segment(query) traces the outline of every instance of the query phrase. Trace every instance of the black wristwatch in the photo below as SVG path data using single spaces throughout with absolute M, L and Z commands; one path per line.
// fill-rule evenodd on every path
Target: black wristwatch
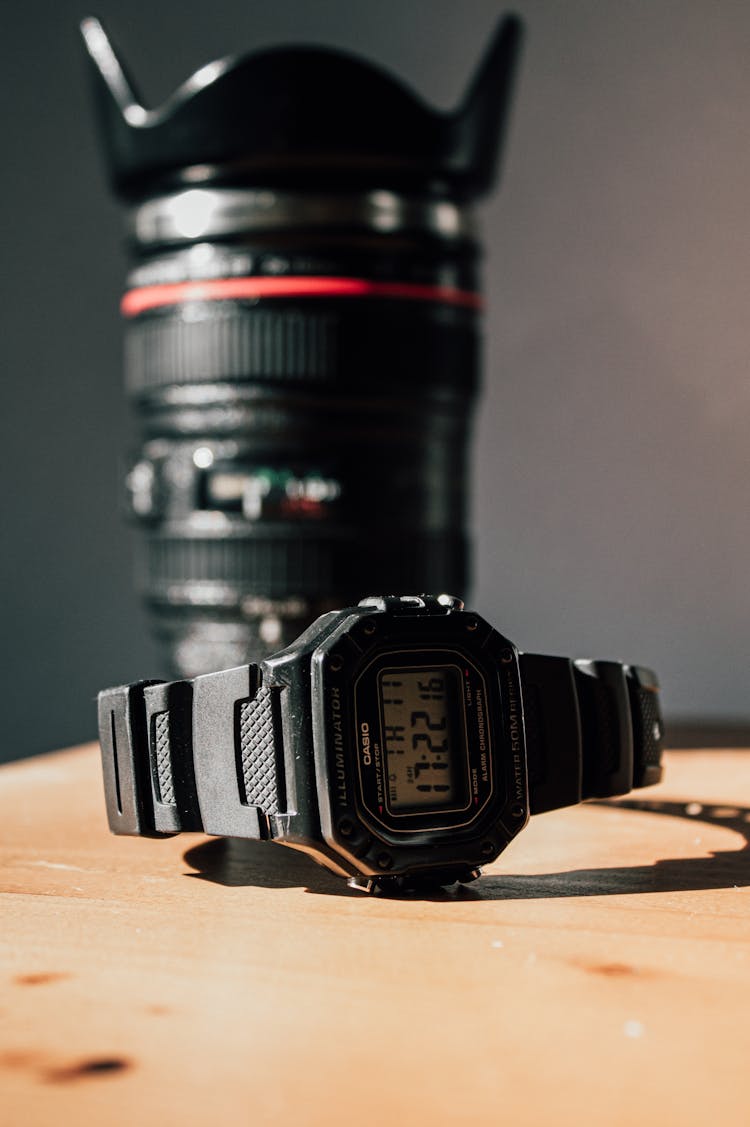
M 662 722 L 655 674 L 639 666 L 520 653 L 515 645 L 452 596 L 371 596 L 354 607 L 324 614 L 288 648 L 261 662 L 181 681 L 140 683 L 106 690 L 99 695 L 99 724 L 109 825 L 114 833 L 157 836 L 193 831 L 275 842 L 304 851 L 361 890 L 431 887 L 476 879 L 482 864 L 494 861 L 534 814 L 596 798 L 620 795 L 661 780 Z

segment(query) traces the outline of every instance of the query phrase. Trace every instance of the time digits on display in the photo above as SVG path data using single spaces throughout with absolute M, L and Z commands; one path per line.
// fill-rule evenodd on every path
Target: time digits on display
M 452 802 L 455 796 L 453 752 L 453 729 L 459 703 L 460 686 L 453 667 L 415 669 L 384 669 L 379 676 L 379 690 L 383 721 L 383 736 L 386 753 L 389 806 L 393 811 L 410 807 L 443 806 Z

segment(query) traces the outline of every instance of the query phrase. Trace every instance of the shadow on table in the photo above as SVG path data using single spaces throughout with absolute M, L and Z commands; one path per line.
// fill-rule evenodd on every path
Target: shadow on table
M 188 876 L 231 887 L 248 886 L 271 888 L 305 887 L 312 892 L 329 895 L 362 896 L 357 892 L 349 889 L 345 881 L 323 868 L 306 855 L 290 848 L 277 846 L 269 842 L 244 840 L 236 838 L 216 838 L 203 843 L 187 851 L 183 858 L 195 871 Z
M 615 895 L 652 892 L 669 892 L 747 887 L 750 883 L 750 808 L 725 804 L 640 800 L 601 801 L 586 803 L 595 806 L 676 817 L 734 831 L 742 837 L 742 843 L 737 849 L 713 851 L 706 856 L 658 860 L 655 864 L 584 869 L 528 876 L 488 875 L 465 889 L 464 895 L 481 899 L 531 899 Z
M 537 899 L 750 887 L 750 807 L 641 799 L 591 802 L 586 805 L 682 818 L 734 831 L 743 838 L 739 849 L 714 851 L 707 856 L 659 860 L 655 864 L 586 869 L 523 876 L 508 874 L 487 874 L 474 883 L 428 894 L 414 894 L 412 898 L 436 900 Z M 196 871 L 187 875 L 227 886 L 253 886 L 273 888 L 304 887 L 313 894 L 362 896 L 348 888 L 343 880 L 328 872 L 303 854 L 286 848 L 272 847 L 270 843 L 218 838 L 190 849 L 183 858 Z

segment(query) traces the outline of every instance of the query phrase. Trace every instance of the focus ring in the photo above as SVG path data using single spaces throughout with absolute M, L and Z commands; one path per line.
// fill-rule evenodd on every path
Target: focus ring
M 175 384 L 261 379 L 317 381 L 333 375 L 336 371 L 337 335 L 337 315 L 330 311 L 311 311 L 298 308 L 272 309 L 227 302 L 214 304 L 206 315 L 191 321 L 173 313 L 142 316 L 132 322 L 127 328 L 125 358 L 128 390 L 134 393 Z

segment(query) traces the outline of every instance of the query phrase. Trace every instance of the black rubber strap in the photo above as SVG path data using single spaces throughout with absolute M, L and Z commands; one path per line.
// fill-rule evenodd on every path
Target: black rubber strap
M 563 658 L 521 653 L 520 662 L 531 813 L 539 813 L 585 800 L 625 794 L 634 788 L 658 783 L 662 776 L 661 758 L 664 727 L 659 704 L 658 680 L 649 669 L 612 662 L 573 661 Z
M 99 696 L 99 726 L 109 827 L 117 834 L 163 836 L 197 829 L 210 834 L 260 839 L 272 836 L 272 819 L 284 810 L 281 726 L 277 691 L 263 684 L 260 666 L 248 665 L 182 682 L 141 682 L 104 691 Z M 575 662 L 562 658 L 521 653 L 520 662 L 531 813 L 538 813 L 593 798 L 609 797 L 660 781 L 663 725 L 658 700 L 658 683 L 652 671 L 613 662 Z
M 248 665 L 187 681 L 167 682 L 142 682 L 107 690 L 99 694 L 99 727 L 108 818 L 113 833 L 157 837 L 185 831 L 203 831 L 213 835 L 264 838 L 270 835 L 269 819 L 283 811 L 284 797 L 281 776 L 281 728 L 276 691 L 262 684 L 261 669 L 256 665 Z

